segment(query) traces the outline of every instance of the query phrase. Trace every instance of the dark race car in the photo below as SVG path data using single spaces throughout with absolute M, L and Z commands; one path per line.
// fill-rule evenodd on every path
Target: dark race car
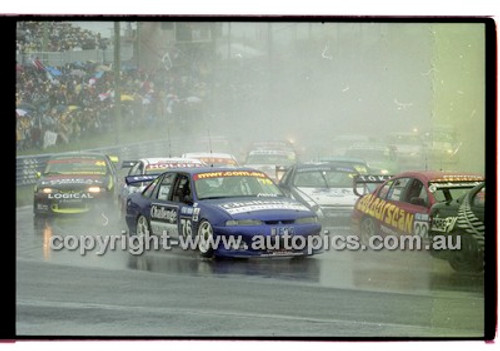
M 353 167 L 342 164 L 334 163 L 312 163 L 295 165 L 288 169 L 280 181 L 279 186 L 285 193 L 302 203 L 316 213 L 323 224 L 336 225 L 345 225 L 350 223 L 350 219 L 354 205 L 358 197 L 354 192 L 353 187 L 353 178 L 359 174 Z
M 485 183 L 483 182 L 472 189 L 464 195 L 456 199 L 436 204 L 431 209 L 430 215 L 432 220 L 429 233 L 430 239 L 437 235 L 450 235 L 454 237 L 454 243 L 460 243 L 459 250 L 432 250 L 431 253 L 435 257 L 447 260 L 453 269 L 460 272 L 482 272 L 484 268 L 485 223 L 484 218 L 485 194 Z
M 36 218 L 52 215 L 80 214 L 113 206 L 118 192 L 117 181 L 117 173 L 114 163 L 109 156 L 98 153 L 72 153 L 54 155 L 48 160 L 44 172 L 38 175 L 39 179 L 34 189 L 34 214 Z
M 372 235 L 420 235 L 424 240 L 428 240 L 428 236 L 430 220 L 430 209 L 434 204 L 453 200 L 461 196 L 484 180 L 483 176 L 476 174 L 467 174 L 432 171 L 402 172 L 377 186 L 376 190 L 359 198 L 355 205 L 352 217 L 353 230 L 360 235 L 362 241 L 368 243 Z
M 317 216 L 305 206 L 292 199 L 286 197 L 274 183 L 263 172 L 247 168 L 202 168 L 198 169 L 180 169 L 168 171 L 159 176 L 142 193 L 135 193 L 128 196 L 126 221 L 131 235 L 145 236 L 156 235 L 162 236 L 167 235 L 178 242 L 182 240 L 193 240 L 194 244 L 191 248 L 196 248 L 203 257 L 221 256 L 234 257 L 251 257 L 304 256 L 314 253 L 307 248 L 288 245 L 283 240 L 297 237 L 304 243 L 311 236 L 319 235 L 321 228 Z M 233 237 L 231 245 L 223 245 L 224 241 L 230 242 Z M 265 241 L 266 245 L 260 245 Z

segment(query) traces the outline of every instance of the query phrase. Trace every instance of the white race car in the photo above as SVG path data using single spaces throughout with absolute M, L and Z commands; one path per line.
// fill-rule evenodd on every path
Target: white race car
M 298 164 L 288 169 L 280 181 L 279 186 L 284 193 L 297 200 L 302 203 L 315 212 L 323 224 L 334 225 L 346 225 L 350 224 L 350 217 L 358 197 L 354 192 L 353 185 L 354 178 L 360 173 L 354 167 L 340 163 L 331 163 L 320 163 Z
M 297 154 L 293 151 L 282 150 L 274 149 L 276 150 L 262 149 L 255 149 L 248 153 L 245 165 L 246 167 L 250 167 L 261 171 L 267 174 L 267 176 L 276 181 L 279 181 L 279 172 L 280 168 L 286 168 L 294 165 L 297 161 Z
M 119 195 L 118 195 L 122 213 L 124 213 L 127 196 L 132 193 L 141 191 L 153 180 L 152 176 L 157 176 L 172 168 L 182 168 L 205 167 L 206 163 L 194 158 L 188 158 L 171 157 L 167 158 L 146 158 L 130 161 L 122 161 L 122 168 L 131 168 L 125 178 L 146 176 L 143 182 L 136 183 L 128 185 L 125 180 L 121 185 Z

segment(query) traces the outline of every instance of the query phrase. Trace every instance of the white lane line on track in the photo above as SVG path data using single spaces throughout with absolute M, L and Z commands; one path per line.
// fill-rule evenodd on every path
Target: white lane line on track
M 401 328 L 406 328 L 426 330 L 430 330 L 434 333 L 440 330 L 450 332 L 449 328 L 438 328 L 427 326 L 412 325 L 408 324 L 384 323 L 326 318 L 307 317 L 278 314 L 260 314 L 240 311 L 234 312 L 229 311 L 213 310 L 196 311 L 191 309 L 156 307 L 155 308 L 139 306 L 116 305 L 106 304 L 67 302 L 46 301 L 18 299 L 16 304 L 19 309 L 20 306 L 35 307 L 62 308 L 84 309 L 82 310 L 95 309 L 113 311 L 141 312 L 151 314 L 165 313 L 185 315 L 186 314 L 215 316 L 237 318 L 245 319 L 249 318 L 262 319 L 271 319 L 295 321 L 315 323 L 336 323 L 345 325 L 348 324 L 359 326 L 375 326 L 379 327 L 386 326 Z M 470 330 L 456 330 L 453 332 L 462 333 L 470 333 Z

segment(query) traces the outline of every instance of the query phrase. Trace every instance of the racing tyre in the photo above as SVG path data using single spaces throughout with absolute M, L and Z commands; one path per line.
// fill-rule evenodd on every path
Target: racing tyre
M 136 225 L 135 235 L 142 236 L 149 236 L 151 233 L 151 229 L 148 221 L 146 217 L 142 215 L 140 216 L 139 216 L 137 220 Z
M 370 242 L 370 238 L 377 234 L 377 226 L 375 222 L 372 218 L 366 217 L 361 221 L 360 226 L 360 232 L 359 234 L 361 243 L 368 246 Z
M 483 250 L 478 245 L 477 240 L 470 235 L 460 232 L 455 235 L 461 236 L 461 250 L 453 252 L 448 261 L 450 265 L 456 272 L 465 273 L 480 273 L 484 271 L 484 257 Z
M 198 234 L 198 249 L 202 257 L 209 258 L 213 257 L 214 253 L 213 242 L 214 233 L 213 235 L 213 229 L 211 225 L 207 220 L 203 220 L 198 227 L 197 236 Z

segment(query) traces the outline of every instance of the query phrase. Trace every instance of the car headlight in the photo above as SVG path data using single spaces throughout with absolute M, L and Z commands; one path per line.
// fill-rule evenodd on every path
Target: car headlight
M 42 188 L 41 191 L 42 192 L 45 194 L 49 194 L 54 192 L 54 189 L 50 188 Z
M 92 186 L 88 188 L 88 192 L 93 193 L 99 193 L 103 190 L 100 187 L 96 186 Z
M 297 224 L 307 224 L 316 223 L 318 222 L 318 218 L 316 217 L 304 217 L 302 218 L 296 219 L 295 222 Z
M 380 172 L 383 176 L 384 175 L 389 174 L 389 171 L 386 169 L 381 169 Z
M 253 219 L 245 219 L 243 220 L 230 220 L 226 221 L 226 226 L 247 226 L 262 225 L 263 223 L 262 221 Z

